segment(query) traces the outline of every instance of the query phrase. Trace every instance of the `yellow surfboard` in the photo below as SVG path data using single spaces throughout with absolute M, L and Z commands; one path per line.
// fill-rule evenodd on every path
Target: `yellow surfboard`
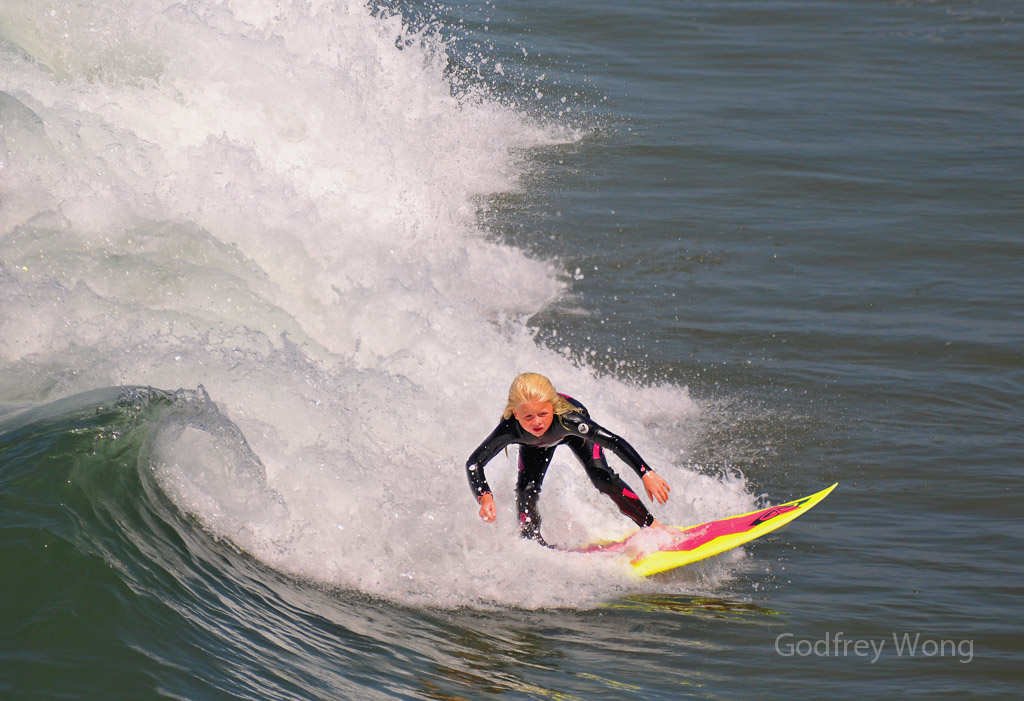
M 648 576 L 669 570 L 722 553 L 780 528 L 804 513 L 821 501 L 836 487 L 837 483 L 821 491 L 803 498 L 752 512 L 688 527 L 673 526 L 680 534 L 671 536 L 671 542 L 663 545 L 653 552 L 637 552 L 636 533 L 623 540 L 607 544 L 591 545 L 576 552 L 596 552 L 619 553 L 631 556 L 630 565 L 639 575 Z

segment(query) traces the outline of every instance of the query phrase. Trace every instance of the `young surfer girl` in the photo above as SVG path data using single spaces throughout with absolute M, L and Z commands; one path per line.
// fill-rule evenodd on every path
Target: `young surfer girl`
M 609 450 L 629 465 L 641 478 L 649 499 L 664 503 L 668 500 L 670 488 L 666 481 L 652 471 L 628 442 L 592 421 L 586 408 L 579 402 L 565 395 L 558 394 L 547 377 L 534 373 L 524 373 L 517 376 L 510 386 L 507 405 L 500 423 L 470 456 L 466 464 L 470 486 L 480 506 L 479 515 L 486 523 L 497 520 L 494 499 L 484 474 L 484 467 L 497 453 L 510 444 L 520 444 L 516 494 L 521 536 L 546 544 L 540 534 L 541 519 L 537 507 L 542 483 L 556 446 L 566 443 L 582 463 L 593 484 L 613 501 L 620 511 L 641 527 L 660 526 L 635 493 L 607 464 L 602 448 Z

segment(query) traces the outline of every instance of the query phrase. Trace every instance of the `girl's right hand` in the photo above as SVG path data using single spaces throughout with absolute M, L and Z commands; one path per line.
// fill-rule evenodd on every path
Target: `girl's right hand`
M 479 514 L 482 520 L 486 522 L 494 522 L 496 519 L 496 509 L 493 497 L 490 493 L 486 493 L 481 496 L 479 501 L 480 505 Z

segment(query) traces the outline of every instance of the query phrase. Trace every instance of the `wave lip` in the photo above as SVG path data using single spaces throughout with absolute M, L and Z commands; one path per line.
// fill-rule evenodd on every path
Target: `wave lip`
M 554 140 L 550 130 L 482 94 L 453 96 L 444 44 L 432 34 L 399 51 L 393 38 L 405 32 L 400 16 L 371 17 L 361 4 L 313 6 L 281 15 L 268 4 L 193 3 L 169 8 L 143 1 L 64 8 L 50 15 L 23 4 L 7 33 L 23 51 L 3 52 L 3 108 L 9 153 L 0 206 L 0 301 L 0 359 L 12 361 L 97 347 L 102 351 L 71 362 L 84 368 L 133 346 L 156 362 L 165 362 L 169 345 L 185 351 L 210 332 L 229 345 L 235 329 L 261 334 L 278 349 L 282 332 L 317 355 L 408 373 L 484 336 L 502 345 L 493 324 L 530 315 L 559 295 L 562 286 L 550 266 L 487 239 L 475 221 L 481 197 L 518 188 L 524 150 Z M 163 386 L 210 383 L 208 374 L 161 376 L 146 368 L 108 367 L 64 391 L 135 382 Z M 64 66 L 57 81 L 39 43 L 29 38 L 71 31 L 72 40 L 60 50 Z M 135 71 L 127 60 L 98 73 L 88 67 L 113 52 L 146 54 L 158 72 Z M 394 362 L 412 354 L 416 363 Z

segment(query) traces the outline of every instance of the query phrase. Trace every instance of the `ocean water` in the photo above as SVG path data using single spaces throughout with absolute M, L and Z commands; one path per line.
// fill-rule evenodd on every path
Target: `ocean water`
M 1024 9 L 1015 2 L 386 2 L 222 0 L 92 2 L 2 0 L 0 29 L 0 698 L 330 699 L 1015 698 L 1023 681 L 1020 488 L 1024 421 Z M 750 545 L 665 575 L 639 581 L 614 562 L 538 548 L 515 537 L 514 451 L 487 466 L 500 511 L 496 525 L 478 520 L 462 464 L 498 419 L 512 375 L 535 369 L 587 404 L 597 421 L 628 438 L 674 489 L 658 519 L 689 525 L 840 486 L 807 516 Z M 626 534 L 631 525 L 592 489 L 569 453 L 557 452 L 541 503 L 546 538 L 563 546 Z

